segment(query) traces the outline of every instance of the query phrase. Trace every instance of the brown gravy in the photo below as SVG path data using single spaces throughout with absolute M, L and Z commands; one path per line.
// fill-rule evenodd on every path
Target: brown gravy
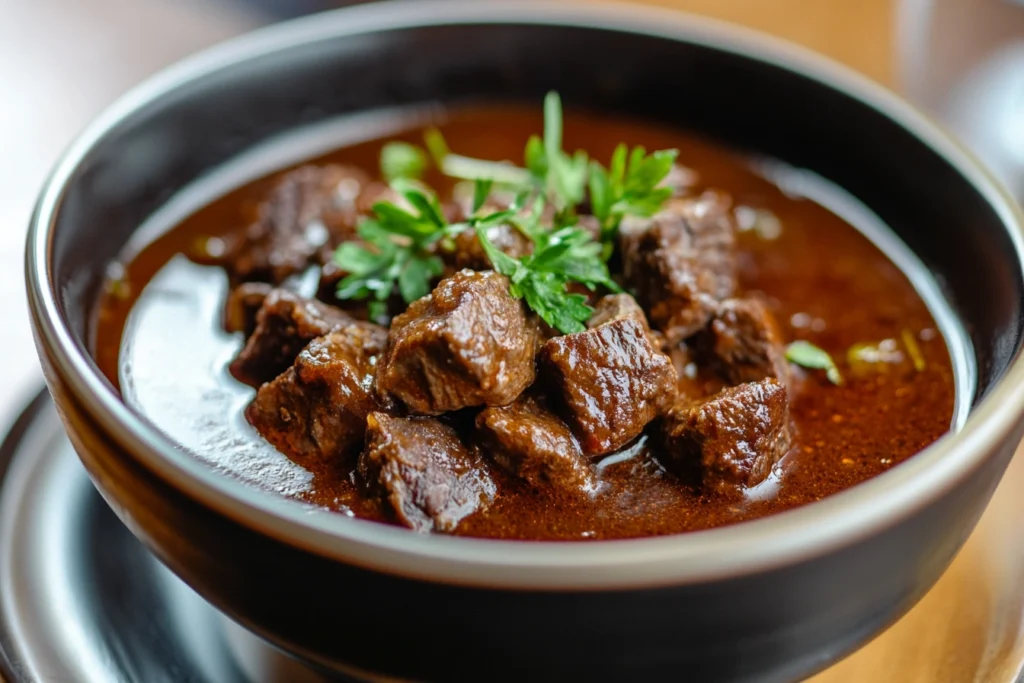
M 528 539 L 619 538 L 676 533 L 736 523 L 813 502 L 884 472 L 933 442 L 950 428 L 954 412 L 954 372 L 946 342 L 927 306 L 903 272 L 859 231 L 816 202 L 788 194 L 754 170 L 750 159 L 681 131 L 601 116 L 572 113 L 566 116 L 565 148 L 586 148 L 594 158 L 607 159 L 618 142 L 680 150 L 679 161 L 699 173 L 701 187 L 725 189 L 746 217 L 760 216 L 759 228 L 741 232 L 741 285 L 746 292 L 763 292 L 771 299 L 787 340 L 804 339 L 832 352 L 848 381 L 833 387 L 818 374 L 797 369 L 791 401 L 796 443 L 770 479 L 737 502 L 693 491 L 663 469 L 651 455 L 644 437 L 620 453 L 604 457 L 598 466 L 602 486 L 592 499 L 581 502 L 541 496 L 510 478 L 500 480 L 500 495 L 487 511 L 464 520 L 456 533 L 473 536 Z M 389 520 L 388 513 L 364 497 L 349 468 L 302 469 L 264 442 L 240 414 L 254 392 L 231 378 L 225 368 L 243 340 L 220 330 L 219 317 L 228 282 L 219 268 L 199 265 L 177 255 L 194 253 L 197 243 L 244 227 L 275 176 L 249 183 L 208 204 L 128 258 L 98 304 L 94 328 L 94 353 L 103 371 L 130 403 L 195 456 L 250 483 L 302 501 L 363 518 Z M 487 159 L 519 159 L 527 137 L 543 127 L 538 111 L 517 107 L 486 107 L 448 114 L 441 127 L 452 148 Z M 380 138 L 336 150 L 316 160 L 358 165 L 376 175 Z M 853 369 L 845 359 L 848 348 L 863 343 L 877 344 L 888 361 Z M 924 362 L 917 370 L 903 337 L 912 334 Z M 418 142 L 422 130 L 415 125 L 397 137 Z

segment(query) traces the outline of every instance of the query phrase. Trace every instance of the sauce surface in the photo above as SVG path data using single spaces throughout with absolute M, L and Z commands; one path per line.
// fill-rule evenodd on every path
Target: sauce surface
M 884 472 L 922 449 L 949 430 L 954 414 L 955 382 L 949 351 L 932 314 L 905 274 L 862 233 L 817 202 L 794 194 L 786 180 L 798 173 L 775 164 L 767 166 L 689 134 L 644 123 L 570 112 L 565 123 L 565 149 L 586 148 L 594 158 L 607 159 L 620 141 L 653 149 L 679 148 L 679 162 L 698 173 L 697 189 L 718 188 L 731 195 L 739 226 L 740 292 L 764 294 L 770 303 L 786 340 L 804 339 L 831 352 L 846 380 L 840 387 L 827 383 L 822 374 L 794 367 L 790 406 L 795 444 L 767 480 L 738 500 L 705 493 L 680 481 L 653 457 L 647 435 L 595 463 L 601 484 L 595 496 L 582 500 L 538 495 L 529 486 L 499 473 L 499 494 L 489 508 L 464 520 L 455 532 L 462 535 L 528 539 L 618 538 L 677 533 L 740 522 L 813 502 Z M 226 368 L 243 343 L 242 335 L 223 332 L 220 317 L 229 282 L 220 267 L 200 265 L 186 257 L 215 238 L 245 228 L 276 178 L 276 174 L 249 183 L 204 206 L 111 269 L 114 277 L 98 304 L 93 328 L 94 354 L 107 377 L 121 389 L 125 401 L 201 461 L 253 485 L 349 515 L 389 522 L 389 514 L 377 500 L 365 496 L 350 466 L 298 466 L 265 441 L 244 419 L 243 410 L 256 391 L 232 379 Z M 540 114 L 531 109 L 503 105 L 448 113 L 439 123 L 452 148 L 487 159 L 519 159 L 528 136 L 543 128 Z M 314 160 L 359 166 L 376 176 L 382 139 L 376 138 L 342 148 Z M 866 357 L 878 362 L 849 364 L 847 349 L 870 344 Z M 419 142 L 423 129 L 414 124 L 396 138 Z M 432 186 L 445 187 L 439 176 L 429 176 Z

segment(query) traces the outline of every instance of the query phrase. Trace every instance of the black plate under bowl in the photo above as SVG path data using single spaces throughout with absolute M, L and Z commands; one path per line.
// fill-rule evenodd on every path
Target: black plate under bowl
M 49 396 L 44 391 L 25 409 L 0 448 L 0 682 L 17 683 L 316 683 L 324 679 L 256 638 L 216 611 L 160 563 L 116 517 L 94 488 L 66 437 Z

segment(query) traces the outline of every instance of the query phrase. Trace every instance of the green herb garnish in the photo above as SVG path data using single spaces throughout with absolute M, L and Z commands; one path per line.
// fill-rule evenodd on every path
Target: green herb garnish
M 425 132 L 425 143 L 436 166 L 444 174 L 450 177 L 466 180 L 490 180 L 495 183 L 520 188 L 530 186 L 533 182 L 530 174 L 527 170 L 506 162 L 477 159 L 457 154 L 451 152 L 441 132 L 434 127 Z
M 578 150 L 571 156 L 562 150 L 563 118 L 560 96 L 554 91 L 547 93 L 544 103 L 544 139 L 534 135 L 529 139 L 524 152 L 525 163 L 531 175 L 545 187 L 549 197 L 557 212 L 561 215 L 571 212 L 583 201 L 587 184 L 588 157 L 585 151 Z
M 544 101 L 544 136 L 531 136 L 524 151 L 524 169 L 508 162 L 480 160 L 453 153 L 439 130 L 430 128 L 423 137 L 427 151 L 405 142 L 390 142 L 381 151 L 381 170 L 403 201 L 375 203 L 372 216 L 356 228 L 363 243 L 343 243 L 335 252 L 335 263 L 348 274 L 339 282 L 337 296 L 342 299 L 370 299 L 370 315 L 378 319 L 386 313 L 386 302 L 396 289 L 408 304 L 429 293 L 431 281 L 443 273 L 443 263 L 436 251 L 453 248 L 453 237 L 464 230 L 474 230 L 495 270 L 509 277 L 511 295 L 522 299 L 549 324 L 564 333 L 581 332 L 592 311 L 584 295 L 568 292 L 569 282 L 579 283 L 593 290 L 599 287 L 621 291 L 609 274 L 606 263 L 619 222 L 627 215 L 649 216 L 657 212 L 672 193 L 661 185 L 678 155 L 675 149 L 647 154 L 643 148 L 617 147 L 607 171 L 581 150 L 569 155 L 563 149 L 563 113 L 559 94 L 550 91 Z M 472 213 L 463 223 L 449 225 L 435 194 L 417 181 L 423 176 L 430 160 L 447 176 L 474 182 Z M 489 228 L 503 224 L 514 226 L 534 243 L 533 254 L 520 259 L 509 257 L 494 246 L 486 236 Z M 593 214 L 601 221 L 601 241 L 577 226 L 577 212 L 589 189 Z M 506 210 L 485 211 L 493 188 L 514 192 L 516 198 Z
M 921 372 L 925 370 L 926 366 L 926 362 L 924 357 L 913 333 L 908 329 L 903 329 L 901 333 L 901 337 L 910 357 L 914 367 L 917 372 Z
M 397 141 L 387 143 L 382 149 L 380 156 L 380 166 L 382 175 L 386 180 L 391 181 L 398 179 L 421 179 L 426 170 L 428 165 L 427 153 L 421 148 L 408 142 Z
M 584 331 L 586 322 L 593 312 L 584 295 L 567 291 L 569 281 L 580 283 L 592 290 L 601 285 L 615 292 L 622 291 L 611 278 L 602 256 L 602 245 L 594 241 L 589 233 L 574 226 L 563 227 L 550 232 L 527 227 L 525 231 L 534 243 L 534 253 L 519 259 L 509 256 L 495 247 L 487 236 L 488 223 L 475 226 L 479 241 L 496 271 L 509 277 L 511 296 L 525 299 L 527 305 L 551 326 L 566 334 Z M 538 208 L 543 209 L 543 202 L 538 202 L 532 215 L 536 217 Z M 524 221 L 528 227 L 531 221 Z
M 425 143 L 436 165 L 447 176 L 467 180 L 487 180 L 517 192 L 528 191 L 543 192 L 556 210 L 555 225 L 562 226 L 574 223 L 575 209 L 584 199 L 587 185 L 588 157 L 582 149 L 570 156 L 562 150 L 563 117 L 560 97 L 556 92 L 549 92 L 544 101 L 544 136 L 531 136 L 524 151 L 525 169 L 508 162 L 476 159 L 453 153 L 439 130 L 430 128 L 425 135 Z
M 809 342 L 800 340 L 793 342 L 787 346 L 785 356 L 788 361 L 808 369 L 825 370 L 827 379 L 836 386 L 843 383 L 842 377 L 836 365 L 830 355 L 825 351 Z
M 636 147 L 630 152 L 625 144 L 620 144 L 614 152 L 608 170 L 595 160 L 590 163 L 589 184 L 592 212 L 601 222 L 603 240 L 607 241 L 614 238 L 621 220 L 627 215 L 649 217 L 656 213 L 672 195 L 672 189 L 660 186 L 670 172 L 679 152 L 673 149 L 656 151 L 649 155 L 643 147 Z
M 414 210 L 409 211 L 395 204 L 381 201 L 373 206 L 374 219 L 363 220 L 356 231 L 365 243 L 345 242 L 334 253 L 335 263 L 349 274 L 338 283 L 337 295 L 339 299 L 370 299 L 370 315 L 377 320 L 386 314 L 386 303 L 396 286 L 404 301 L 410 303 L 429 293 L 431 280 L 443 273 L 443 261 L 430 250 L 435 242 L 453 234 L 453 228 L 447 222 L 435 195 L 418 184 L 400 179 L 393 182 L 392 186 Z

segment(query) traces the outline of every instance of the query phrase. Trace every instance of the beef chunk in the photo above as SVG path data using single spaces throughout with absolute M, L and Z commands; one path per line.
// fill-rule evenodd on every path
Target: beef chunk
M 492 266 L 483 249 L 475 230 L 465 230 L 457 235 L 455 239 L 455 250 L 450 260 L 457 269 L 489 270 Z M 492 244 L 501 251 L 515 258 L 520 258 L 532 252 L 532 242 L 520 231 L 512 225 L 502 224 L 488 228 L 487 235 Z
M 578 437 L 585 454 L 595 456 L 610 452 L 624 445 L 637 436 L 647 424 L 672 404 L 675 395 L 676 371 L 669 357 L 653 348 L 641 323 L 634 318 L 623 317 L 583 332 L 553 338 L 544 343 L 539 355 L 541 376 L 551 384 L 559 411 Z
M 359 198 L 369 178 L 359 169 L 337 165 L 317 166 L 309 165 L 285 174 L 274 188 L 267 200 L 259 206 L 257 218 L 248 228 L 226 244 L 226 250 L 221 260 L 234 282 L 261 281 L 280 284 L 289 276 L 305 269 L 324 247 L 352 237 L 357 219 Z
M 387 334 L 384 328 L 365 323 L 352 322 L 312 341 L 298 356 L 294 364 L 274 380 L 262 385 L 246 411 L 246 418 L 268 442 L 297 461 L 313 458 L 333 460 L 349 456 L 362 443 L 368 413 L 384 408 L 373 387 L 374 357 L 384 350 Z
M 254 331 L 237 357 L 230 365 L 230 371 L 238 380 L 255 387 L 271 380 L 287 369 L 306 345 L 315 338 L 327 334 L 337 327 L 352 322 L 351 318 L 341 310 L 283 289 L 275 289 L 266 296 L 256 316 L 256 325 Z
M 434 419 L 393 417 L 383 413 L 370 413 L 368 420 L 366 444 L 358 462 L 358 471 L 363 480 L 389 503 L 402 524 L 421 533 L 433 531 L 452 532 L 461 520 L 487 505 L 494 496 L 495 485 L 481 457 L 463 445 L 454 429 Z
M 584 458 L 579 445 L 568 426 L 533 397 L 521 398 L 509 406 L 486 408 L 477 417 L 476 424 L 481 446 L 485 453 L 506 470 L 538 488 L 570 493 L 590 492 L 596 489 L 595 475 Z
M 770 378 L 729 388 L 703 401 L 678 405 L 669 412 L 664 421 L 665 452 L 670 464 L 687 473 L 698 470 L 703 487 L 722 493 L 756 485 L 767 477 L 772 468 L 789 449 L 791 440 L 787 389 L 778 381 Z
M 247 339 L 256 328 L 256 319 L 265 299 L 274 288 L 269 284 L 260 282 L 248 282 L 239 285 L 231 290 L 226 300 L 223 318 L 224 329 L 229 332 L 243 332 Z
M 665 340 L 662 334 L 650 329 L 647 318 L 642 309 L 633 297 L 627 293 L 605 295 L 595 304 L 595 311 L 587 322 L 588 328 L 594 328 L 612 321 L 625 318 L 632 318 L 642 325 L 653 347 L 659 350 L 664 350 Z
M 536 326 L 529 324 L 523 304 L 508 293 L 508 279 L 496 273 L 465 270 L 441 281 L 431 294 L 415 302 L 393 320 L 386 353 L 381 357 L 377 379 L 378 390 L 396 396 L 414 413 L 432 415 L 473 406 L 509 405 L 533 380 Z
M 692 335 L 707 324 L 720 301 L 732 295 L 736 285 L 736 233 L 728 198 L 709 191 L 697 199 L 670 200 L 665 209 L 649 220 L 623 222 L 620 241 L 624 279 L 636 292 L 638 301 L 648 313 L 652 324 L 664 333 L 670 343 L 674 344 Z
M 777 379 L 785 383 L 788 375 L 788 368 L 785 358 L 785 351 L 780 331 L 774 317 L 765 303 L 758 299 L 729 299 L 720 305 L 708 328 L 697 337 L 695 344 L 701 362 L 706 363 L 731 385 L 754 382 L 767 378 Z

